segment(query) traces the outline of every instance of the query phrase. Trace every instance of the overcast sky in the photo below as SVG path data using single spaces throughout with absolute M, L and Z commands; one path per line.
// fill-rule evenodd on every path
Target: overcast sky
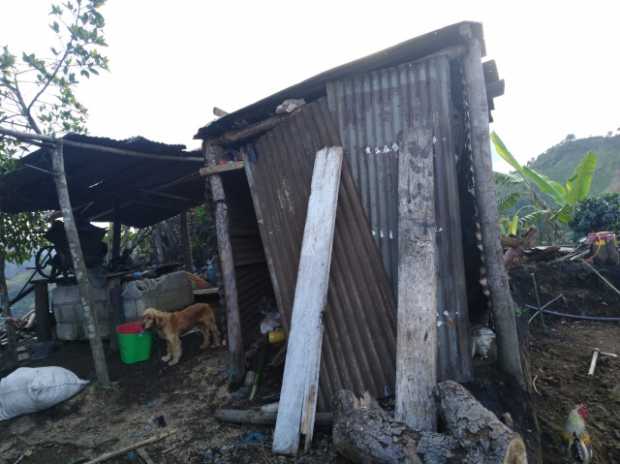
M 197 145 L 191 138 L 197 129 L 212 119 L 213 105 L 232 111 L 322 71 L 452 23 L 467 20 L 483 22 L 488 56 L 497 60 L 500 76 L 506 80 L 506 95 L 496 100 L 495 127 L 516 156 L 525 162 L 571 133 L 582 136 L 603 134 L 620 127 L 619 52 L 620 41 L 619 8 L 614 2 L 528 1 L 373 1 L 284 1 L 110 0 L 102 10 L 106 20 L 107 54 L 111 61 L 111 72 L 83 84 L 77 94 L 90 111 L 89 126 L 90 134 L 118 138 L 140 135 L 164 142 Z M 14 52 L 47 49 L 50 36 L 47 28 L 49 0 L 0 0 L 0 46 L 7 43 Z

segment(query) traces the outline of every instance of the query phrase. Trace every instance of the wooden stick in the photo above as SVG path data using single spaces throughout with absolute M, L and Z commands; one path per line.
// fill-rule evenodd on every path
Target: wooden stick
M 604 282 L 614 291 L 619 295 L 620 295 L 620 291 L 595 268 L 593 266 L 583 259 L 580 260 Z
M 593 354 L 590 366 L 588 373 L 589 376 L 593 376 L 595 371 L 598 358 L 600 351 L 598 348 L 594 348 Z
M 136 450 L 137 453 L 140 457 L 145 463 L 146 464 L 155 464 L 154 462 L 147 451 L 143 448 L 140 448 Z
M 115 451 L 110 452 L 103 454 L 96 458 L 83 464 L 96 464 L 110 459 L 138 448 L 160 441 L 165 438 L 177 432 L 173 429 L 156 436 L 146 439 L 137 442 Z
M 84 315 L 84 321 L 90 344 L 98 381 L 106 387 L 110 382 L 103 345 L 99 331 L 94 305 L 92 303 L 91 287 L 76 223 L 71 205 L 64 166 L 63 147 L 62 142 L 58 142 L 52 153 L 52 164 L 59 205 L 63 215 L 63 222 L 72 260 L 76 279 L 78 284 L 81 303 Z
M 609 352 L 605 352 L 601 351 L 600 354 L 600 355 L 610 357 L 617 358 L 620 356 L 617 354 Z
M 217 143 L 223 145 L 228 145 L 242 142 L 249 139 L 257 136 L 272 129 L 285 119 L 296 112 L 284 115 L 276 115 L 244 128 L 233 131 L 226 132 L 218 138 Z
M 244 161 L 237 161 L 235 162 L 231 162 L 214 166 L 210 166 L 199 169 L 200 176 L 206 177 L 215 174 L 231 171 L 244 169 Z
M 247 410 L 225 409 L 215 410 L 214 417 L 223 422 L 238 424 L 267 425 L 273 425 L 276 423 L 277 411 L 269 411 L 269 412 L 258 410 L 249 409 Z M 315 424 L 318 426 L 328 426 L 332 425 L 333 417 L 331 413 L 316 413 Z

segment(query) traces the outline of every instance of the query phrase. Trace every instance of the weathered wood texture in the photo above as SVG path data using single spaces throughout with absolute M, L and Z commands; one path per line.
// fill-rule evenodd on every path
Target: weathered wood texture
M 367 390 L 377 398 L 393 393 L 395 357 L 395 305 L 389 283 L 347 164 L 343 163 L 327 302 L 324 317 L 325 334 L 322 347 L 319 398 L 319 411 L 328 410 L 334 394 L 343 387 L 360 394 Z M 286 330 L 290 324 L 313 167 L 317 151 L 326 146 L 341 146 L 337 128 L 324 98 L 303 107 L 254 143 L 244 147 L 247 173 L 274 290 Z
M 351 392 L 344 390 L 337 394 L 332 435 L 335 450 L 355 463 L 376 462 L 380 463 L 439 464 L 526 464 L 525 449 L 520 436 L 509 429 L 472 397 L 461 385 L 451 381 L 440 383 L 438 387 L 439 407 L 442 417 L 457 415 L 446 422 L 446 433 L 415 431 L 399 421 L 395 420 L 368 395 L 358 399 Z M 464 402 L 462 411 L 454 409 L 460 401 Z
M 245 376 L 245 353 L 243 347 L 243 343 L 234 263 L 230 238 L 228 228 L 228 211 L 224 189 L 220 175 L 212 175 L 206 180 L 210 185 L 212 201 L 215 205 L 215 212 L 216 230 L 222 280 L 225 296 L 227 320 L 227 342 L 230 358 L 229 382 L 233 385 L 238 385 L 242 383 Z M 205 142 L 203 148 L 205 159 L 208 165 L 213 166 L 222 158 L 223 150 L 221 146 Z
M 102 342 L 93 310 L 91 294 L 91 284 L 89 280 L 79 237 L 69 196 L 67 182 L 64 169 L 63 150 L 63 143 L 58 141 L 52 152 L 52 163 L 59 204 L 62 212 L 65 231 L 72 259 L 75 274 L 79 289 L 81 303 L 84 313 L 84 321 L 93 356 L 97 379 L 102 385 L 108 385 L 110 381 Z
M 331 263 L 338 195 L 340 183 L 343 152 L 341 147 L 323 148 L 316 154 L 301 251 L 287 350 L 278 417 L 274 434 L 273 451 L 280 454 L 296 455 L 299 447 L 300 431 L 305 437 L 305 447 L 308 451 L 312 439 L 318 395 L 318 387 L 323 331 L 322 314 L 326 305 Z
M 244 169 L 244 161 L 238 161 L 236 162 L 230 162 L 225 164 L 221 164 L 213 166 L 209 166 L 201 168 L 199 172 L 201 176 L 206 177 L 214 174 L 218 174 L 231 171 Z
M 183 253 L 183 258 L 185 270 L 188 272 L 193 272 L 193 261 L 191 243 L 191 228 L 189 222 L 188 212 L 184 211 L 179 215 L 180 222 L 181 238 Z
M 520 435 L 512 430 L 498 419 L 492 412 L 485 408 L 461 385 L 452 381 L 444 381 L 437 386 L 437 395 L 441 417 L 446 427 L 454 437 L 462 443 L 469 443 L 468 458 L 463 463 L 480 463 L 527 464 L 527 456 L 525 444 Z
M 469 127 L 475 183 L 476 198 L 480 219 L 483 246 L 488 278 L 488 287 L 491 293 L 492 307 L 497 332 L 499 364 L 523 388 L 527 388 L 527 384 L 522 366 L 513 301 L 510 291 L 507 273 L 503 264 L 503 253 L 500 241 L 499 218 L 498 214 L 490 148 L 488 105 L 483 70 L 481 61 L 482 49 L 479 40 L 472 36 L 468 51 L 463 60 L 464 83 L 468 107 L 466 111 L 469 117 Z
M 42 280 L 33 282 L 35 295 L 34 296 L 35 301 L 36 323 L 36 328 L 37 340 L 41 342 L 52 340 L 52 330 L 48 291 L 48 285 L 46 281 Z
M 269 411 L 269 412 L 258 410 L 219 409 L 215 411 L 214 416 L 217 419 L 223 422 L 238 424 L 267 425 L 273 425 L 276 423 L 277 415 L 277 411 Z M 331 426 L 333 422 L 333 415 L 330 413 L 316 413 L 315 424 L 318 427 L 324 427 Z
M 437 274 L 435 205 L 434 190 L 434 135 L 429 123 L 422 122 L 430 115 L 421 115 L 420 125 L 406 133 L 399 160 L 399 265 L 397 346 L 396 367 L 396 402 L 395 417 L 415 430 L 425 430 L 432 431 L 436 429 L 436 413 L 433 400 L 433 390 L 437 381 Z
M 9 297 L 5 273 L 6 262 L 4 255 L 0 252 L 0 308 L 2 316 L 5 318 L 5 328 L 7 336 L 7 358 L 10 365 L 2 366 L 5 368 L 9 368 L 17 362 L 17 336 L 14 326 L 10 323 L 8 321 L 11 316 Z

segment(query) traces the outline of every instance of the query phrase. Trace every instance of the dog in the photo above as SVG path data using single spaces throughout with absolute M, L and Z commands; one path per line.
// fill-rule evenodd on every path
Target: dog
M 182 347 L 180 337 L 182 334 L 195 327 L 199 329 L 203 336 L 203 342 L 200 348 L 205 349 L 211 344 L 215 346 L 220 346 L 220 334 L 216 324 L 214 311 L 210 305 L 203 303 L 197 303 L 177 312 L 166 312 L 160 311 L 154 308 L 148 308 L 144 311 L 143 318 L 143 324 L 146 329 L 155 328 L 159 336 L 165 340 L 167 344 L 167 353 L 162 357 L 162 361 L 166 362 L 171 366 L 176 365 L 179 361 L 182 355 Z

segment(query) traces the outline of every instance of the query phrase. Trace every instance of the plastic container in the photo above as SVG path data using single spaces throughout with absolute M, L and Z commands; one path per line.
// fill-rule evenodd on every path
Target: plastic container
M 141 322 L 129 322 L 116 327 L 119 348 L 122 362 L 126 364 L 131 364 L 148 360 L 150 358 L 152 343 L 152 335 L 150 331 L 145 331 Z

